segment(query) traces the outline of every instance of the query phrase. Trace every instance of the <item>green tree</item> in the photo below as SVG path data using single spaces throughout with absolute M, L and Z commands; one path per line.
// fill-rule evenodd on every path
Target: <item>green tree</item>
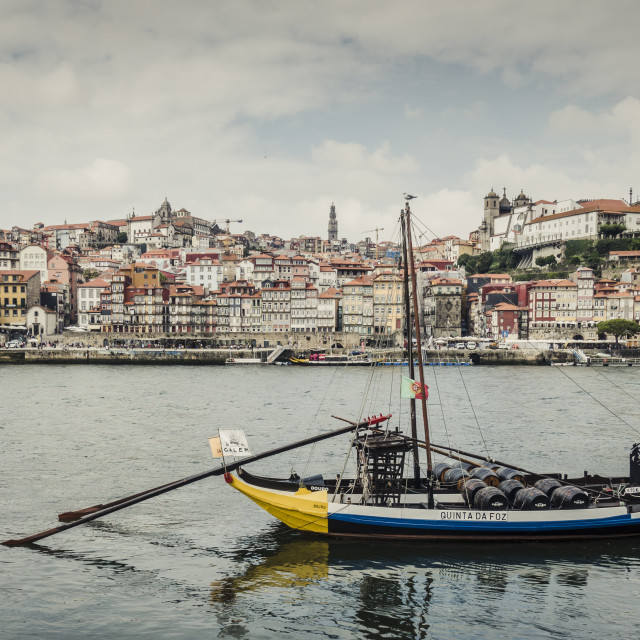
M 640 332 L 640 325 L 633 321 L 622 319 L 615 319 L 601 322 L 597 326 L 598 332 L 603 333 L 611 334 L 615 336 L 616 344 L 618 344 L 620 336 L 635 335 Z
M 557 266 L 557 260 L 555 256 L 551 255 L 552 256 L 539 256 L 535 261 L 536 265 L 541 267 L 548 266 Z
M 599 235 L 605 238 L 611 238 L 615 237 L 619 235 L 626 230 L 626 226 L 623 224 L 618 224 L 614 223 L 612 224 L 604 224 L 599 227 L 598 231 Z
M 580 256 L 584 255 L 588 253 L 592 250 L 594 245 L 594 241 L 587 239 L 582 239 L 578 240 L 567 240 L 565 247 L 565 255 L 567 259 L 574 256 Z
M 83 270 L 82 274 L 84 282 L 87 282 L 99 276 L 100 272 L 96 270 L 90 269 L 86 268 L 88 269 Z
M 489 271 L 493 262 L 493 252 L 485 252 L 476 257 L 478 258 L 475 268 L 476 273 L 485 273 Z
M 126 244 L 128 241 L 128 236 L 126 232 L 122 231 L 117 234 L 116 241 L 119 244 Z
M 602 263 L 602 259 L 595 250 L 584 256 L 586 265 L 590 268 L 596 270 L 600 268 Z

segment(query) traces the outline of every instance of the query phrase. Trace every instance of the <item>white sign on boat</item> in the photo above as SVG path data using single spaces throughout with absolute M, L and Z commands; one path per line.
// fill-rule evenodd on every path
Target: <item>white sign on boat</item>
M 220 430 L 219 433 L 222 451 L 225 456 L 245 457 L 251 455 L 244 431 L 240 430 Z

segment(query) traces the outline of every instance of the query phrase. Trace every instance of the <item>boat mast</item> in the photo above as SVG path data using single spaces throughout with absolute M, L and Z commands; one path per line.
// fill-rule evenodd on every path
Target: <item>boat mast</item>
M 421 386 L 423 390 L 425 385 L 424 378 L 424 371 L 422 354 L 420 325 L 416 278 L 412 241 L 410 208 L 408 200 L 405 207 L 405 229 L 409 259 L 407 267 L 411 276 L 413 305 L 415 322 L 415 329 L 417 345 L 418 366 Z M 434 508 L 433 485 L 433 467 L 432 462 L 430 436 L 425 393 L 421 393 L 421 401 L 424 427 L 427 464 L 428 508 Z
M 401 211 L 402 247 L 404 267 L 403 282 L 404 306 L 405 323 L 406 327 L 409 376 L 411 379 L 415 379 L 414 367 L 413 338 L 411 318 L 411 304 L 409 294 L 408 276 L 409 272 L 409 266 L 407 254 L 407 236 L 404 211 Z M 416 489 L 420 486 L 419 448 L 417 441 L 416 406 L 415 398 L 410 398 L 410 421 L 411 433 L 413 441 L 413 459 L 414 485 Z

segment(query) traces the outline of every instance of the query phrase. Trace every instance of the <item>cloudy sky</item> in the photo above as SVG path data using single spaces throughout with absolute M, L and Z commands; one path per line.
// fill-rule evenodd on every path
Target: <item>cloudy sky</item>
M 0 228 L 107 219 L 155 212 L 166 196 L 174 209 L 184 208 L 205 219 L 243 219 L 232 230 L 326 237 L 329 206 L 336 204 L 340 236 L 356 241 L 381 226 L 380 239 L 392 239 L 404 191 L 417 194 L 413 209 L 435 234 L 465 236 L 480 223 L 483 197 L 491 187 L 513 197 L 522 189 L 534 199 L 628 198 L 630 186 L 640 196 L 640 83 L 638 79 L 640 5 L 636 0 L 537 2 L 486 0 L 379 2 L 375 0 L 307 1 L 231 0 L 3 0 L 0 7 Z

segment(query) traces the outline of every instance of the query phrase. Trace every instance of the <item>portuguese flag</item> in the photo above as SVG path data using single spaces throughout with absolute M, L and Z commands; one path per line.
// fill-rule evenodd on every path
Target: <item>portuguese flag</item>
M 421 399 L 424 392 L 424 399 L 428 399 L 428 385 L 421 386 L 420 382 L 404 376 L 402 376 L 401 389 L 401 398 L 406 398 Z

